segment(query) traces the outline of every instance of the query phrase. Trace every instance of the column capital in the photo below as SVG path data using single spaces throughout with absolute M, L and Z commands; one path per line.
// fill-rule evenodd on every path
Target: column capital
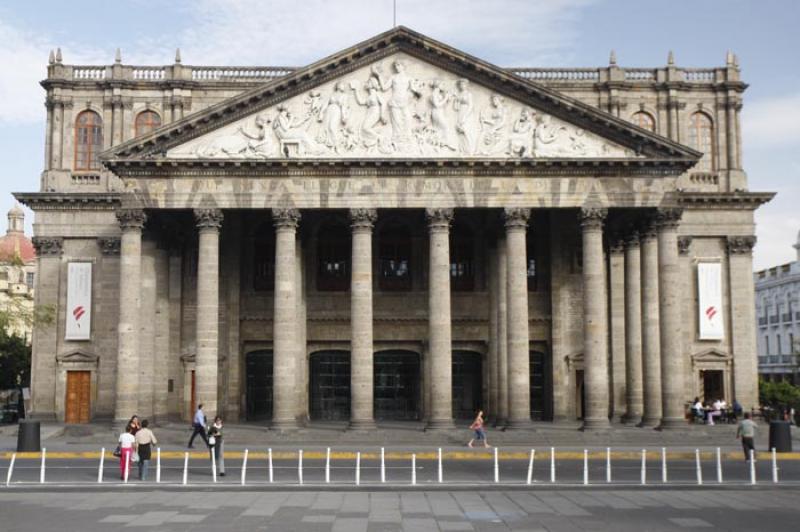
M 43 257 L 47 256 L 52 257 L 56 257 L 61 255 L 63 250 L 63 238 L 59 237 L 32 237 L 32 243 L 36 251 L 37 257 Z
M 636 228 L 632 228 L 626 233 L 625 238 L 625 248 L 638 248 L 640 245 L 640 231 Z
M 756 237 L 751 235 L 752 236 L 727 236 L 727 247 L 729 254 L 748 254 L 752 253 L 752 250 L 756 243 Z
M 136 229 L 142 229 L 147 219 L 146 213 L 142 209 L 122 208 L 116 211 L 116 216 L 121 229 L 123 230 Z
M 688 255 L 693 238 L 692 236 L 678 236 L 678 249 L 680 255 Z
M 353 208 L 355 209 L 350 209 L 349 214 L 351 225 L 352 230 L 367 230 L 371 231 L 375 222 L 377 219 L 377 210 L 375 209 Z
M 609 252 L 612 253 L 620 254 L 624 252 L 626 245 L 626 238 L 619 234 L 614 234 L 609 237 Z
M 604 208 L 581 208 L 580 215 L 580 219 L 581 227 L 585 230 L 601 230 L 605 219 L 607 216 L 608 211 Z
M 524 229 L 527 228 L 531 213 L 531 209 L 527 208 L 504 208 L 503 215 L 506 228 L 520 228 Z
M 97 240 L 100 247 L 101 253 L 105 256 L 119 256 L 121 247 L 121 239 L 114 237 L 102 237 Z
M 198 229 L 202 230 L 205 229 L 220 229 L 223 221 L 223 214 L 221 210 L 217 209 L 194 209 L 194 216 Z
M 639 232 L 640 240 L 651 240 L 657 238 L 657 224 L 655 216 L 648 216 L 642 220 L 639 227 Z
M 453 209 L 449 208 L 426 208 L 426 217 L 430 228 L 432 229 L 436 228 L 445 229 L 449 228 L 454 215 Z
M 679 208 L 661 208 L 656 211 L 655 219 L 658 229 L 677 229 L 683 213 L 683 209 Z
M 296 229 L 299 223 L 301 216 L 299 209 L 287 208 L 278 208 L 272 210 L 272 215 L 274 226 L 279 229 L 284 228 Z

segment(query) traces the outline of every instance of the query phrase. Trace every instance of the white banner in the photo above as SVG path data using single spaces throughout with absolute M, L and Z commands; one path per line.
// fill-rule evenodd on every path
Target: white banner
M 74 262 L 68 264 L 66 327 L 65 340 L 90 340 L 91 334 L 91 309 L 92 287 L 92 263 L 84 262 Z
M 707 262 L 697 264 L 698 289 L 699 340 L 720 340 L 724 338 L 724 327 L 722 303 L 722 291 L 721 264 L 717 262 Z

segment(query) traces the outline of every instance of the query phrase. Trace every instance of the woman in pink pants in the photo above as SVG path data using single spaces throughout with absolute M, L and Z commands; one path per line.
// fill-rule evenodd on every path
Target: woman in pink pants
M 128 474 L 130 476 L 131 459 L 134 447 L 135 438 L 132 432 L 130 423 L 126 428 L 126 431 L 120 435 L 119 439 L 120 449 L 120 476 L 121 480 L 125 480 L 126 466 L 127 464 Z

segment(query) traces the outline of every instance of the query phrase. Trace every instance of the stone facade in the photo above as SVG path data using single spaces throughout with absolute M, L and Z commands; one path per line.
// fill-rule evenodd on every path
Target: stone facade
M 8 225 L 6 235 L 0 238 L 0 306 L 9 318 L 8 328 L 7 332 L 24 338 L 30 342 L 32 335 L 32 328 L 31 319 L 34 315 L 34 289 L 36 273 L 36 256 L 35 245 L 47 244 L 38 242 L 34 243 L 24 233 L 24 212 L 19 206 L 15 206 L 7 213 Z
M 723 67 L 706 69 L 664 68 L 502 69 L 401 27 L 303 68 L 225 68 L 172 65 L 161 67 L 67 65 L 56 54 L 48 67 L 46 164 L 39 192 L 16 194 L 35 210 L 37 238 L 59 240 L 58 252 L 40 255 L 37 301 L 56 304 L 63 324 L 66 265 L 75 260 L 93 261 L 95 320 L 90 341 L 65 341 L 62 325 L 35 331 L 33 407 L 37 416 L 63 418 L 64 405 L 53 382 L 65 371 L 59 354 L 78 351 L 93 359 L 92 417 L 122 420 L 133 414 L 187 419 L 195 402 L 230 419 L 251 419 L 287 430 L 320 418 L 347 421 L 353 429 L 368 429 L 385 419 L 420 420 L 432 428 L 448 428 L 480 407 L 501 426 L 524 429 L 534 420 L 583 420 L 587 429 L 607 429 L 610 419 L 670 427 L 680 426 L 685 402 L 703 393 L 703 372 L 721 371 L 725 397 L 751 407 L 758 401 L 751 268 L 753 211 L 772 194 L 749 192 L 741 161 L 739 117 L 744 85 L 733 55 Z M 696 263 L 719 261 L 725 326 L 722 339 L 699 339 Z M 87 151 L 86 131 L 102 154 L 94 165 Z

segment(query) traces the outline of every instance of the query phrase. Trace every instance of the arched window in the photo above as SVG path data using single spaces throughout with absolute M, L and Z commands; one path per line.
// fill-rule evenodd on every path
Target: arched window
M 96 170 L 100 168 L 98 158 L 98 154 L 103 150 L 103 138 L 102 119 L 96 112 L 89 110 L 85 110 L 79 114 L 76 120 L 75 135 L 75 151 L 74 166 L 75 170 Z
M 351 249 L 349 228 L 342 224 L 333 224 L 322 227 L 318 233 L 317 246 L 317 289 L 321 291 L 347 291 L 350 280 L 350 265 L 349 267 Z
M 648 113 L 643 111 L 639 111 L 632 115 L 631 120 L 634 124 L 642 128 L 655 133 L 655 121 L 653 117 Z
M 269 223 L 264 223 L 259 226 L 255 233 L 256 236 L 253 240 L 253 290 L 258 291 L 274 291 L 275 259 L 275 246 L 274 231 Z
M 392 291 L 411 291 L 411 255 L 412 243 L 410 233 L 406 227 L 398 224 L 391 224 L 384 227 L 379 236 L 379 286 L 381 290 Z
M 714 171 L 714 161 L 713 124 L 711 118 L 706 114 L 702 112 L 696 112 L 691 115 L 689 136 L 690 140 L 690 146 L 703 153 L 703 157 L 695 167 L 695 171 L 710 172 Z
M 450 233 L 450 256 L 451 288 L 455 291 L 470 291 L 474 290 L 475 279 L 474 268 L 474 236 L 470 228 L 462 224 L 455 223 Z
M 161 126 L 161 118 L 155 111 L 149 110 L 141 111 L 136 117 L 135 122 L 135 136 L 143 135 L 153 131 Z

